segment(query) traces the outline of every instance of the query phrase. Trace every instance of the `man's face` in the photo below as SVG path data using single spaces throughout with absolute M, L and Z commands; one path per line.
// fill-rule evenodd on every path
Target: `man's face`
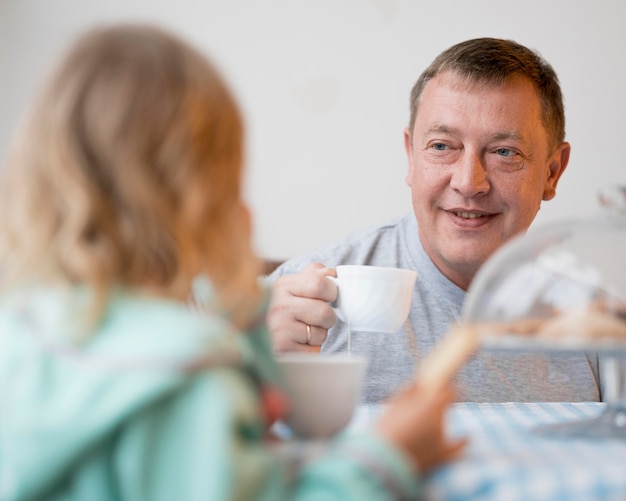
M 444 73 L 431 80 L 423 91 L 414 126 L 412 141 L 409 129 L 405 130 L 405 143 L 409 164 L 406 180 L 411 189 L 413 208 L 418 221 L 420 241 L 437 268 L 462 289 L 466 289 L 480 266 L 496 249 L 513 236 L 528 229 L 543 201 L 553 198 L 558 180 L 568 163 L 570 147 L 566 142 L 554 149 L 550 147 L 548 136 L 542 122 L 540 100 L 531 82 L 525 77 L 515 76 L 501 86 L 476 84 L 470 87 L 465 80 L 454 80 Z

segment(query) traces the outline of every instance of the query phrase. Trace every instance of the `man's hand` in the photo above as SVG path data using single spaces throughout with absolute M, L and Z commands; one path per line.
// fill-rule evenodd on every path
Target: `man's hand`
M 320 351 L 320 347 L 326 340 L 328 329 L 336 323 L 336 315 L 329 303 L 333 302 L 337 297 L 337 286 L 326 276 L 336 276 L 335 269 L 326 268 L 322 263 L 312 263 L 298 273 L 279 277 L 272 287 L 272 296 L 267 319 L 272 338 L 275 352 L 304 351 Z

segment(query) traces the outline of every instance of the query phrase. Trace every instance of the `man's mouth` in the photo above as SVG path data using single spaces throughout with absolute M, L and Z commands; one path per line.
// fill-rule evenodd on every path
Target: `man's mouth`
M 459 217 L 466 219 L 473 219 L 478 218 L 485 217 L 488 215 L 486 214 L 472 212 L 458 211 L 453 211 L 454 214 Z

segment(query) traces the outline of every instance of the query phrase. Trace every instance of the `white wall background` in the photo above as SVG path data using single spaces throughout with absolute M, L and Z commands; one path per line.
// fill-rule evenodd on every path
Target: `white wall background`
M 240 101 L 248 124 L 248 170 L 246 194 L 255 216 L 258 253 L 273 258 L 286 258 L 410 210 L 410 193 L 404 182 L 406 164 L 402 134 L 408 119 L 408 93 L 420 73 L 440 51 L 457 42 L 479 36 L 511 38 L 540 51 L 559 73 L 566 102 L 567 138 L 572 144 L 572 158 L 555 200 L 544 205 L 534 225 L 571 217 L 583 217 L 596 209 L 596 190 L 610 183 L 626 183 L 626 22 L 626 3 L 621 0 L 590 1 L 586 0 L 305 0 L 112 0 L 94 2 L 82 0 L 0 0 L 0 156 L 4 159 L 16 124 L 55 58 L 77 34 L 93 24 L 121 20 L 155 21 L 178 32 L 204 51 L 218 64 Z

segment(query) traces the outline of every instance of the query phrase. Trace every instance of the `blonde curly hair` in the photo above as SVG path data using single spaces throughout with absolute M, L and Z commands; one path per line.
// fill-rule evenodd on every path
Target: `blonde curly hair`
M 93 29 L 75 42 L 42 91 L 17 139 L 0 187 L 0 277 L 4 287 L 31 281 L 88 285 L 93 288 L 99 308 L 113 285 L 142 290 L 185 301 L 197 274 L 209 276 L 224 307 L 235 317 L 243 319 L 261 298 L 258 283 L 259 263 L 252 249 L 249 215 L 241 194 L 244 141 L 242 118 L 236 102 L 218 72 L 200 52 L 161 28 L 142 25 L 118 25 Z

